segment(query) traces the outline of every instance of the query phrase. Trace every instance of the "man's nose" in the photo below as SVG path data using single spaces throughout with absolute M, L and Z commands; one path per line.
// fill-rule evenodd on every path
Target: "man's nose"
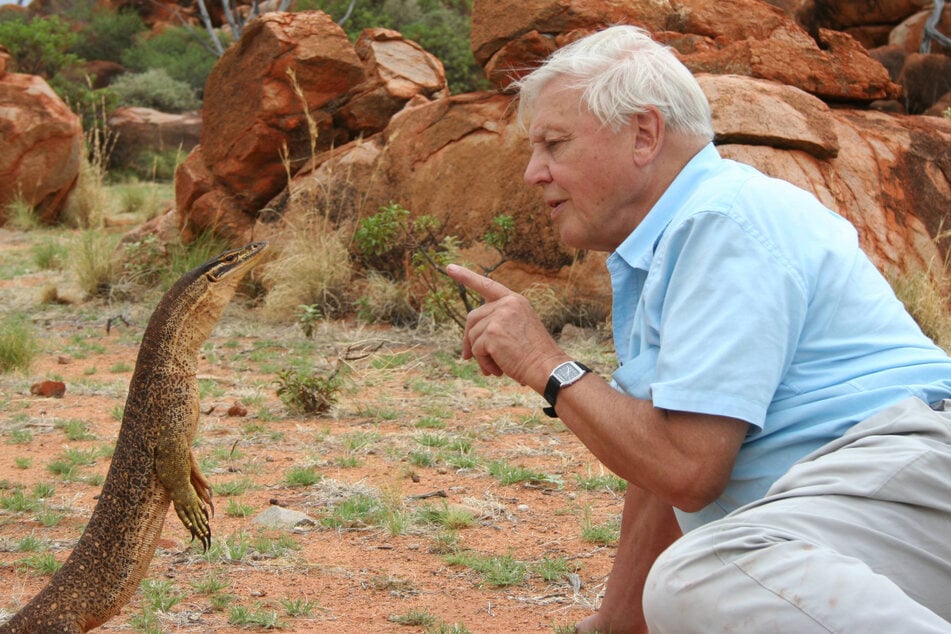
M 547 164 L 534 151 L 524 171 L 523 178 L 526 183 L 531 186 L 544 184 L 551 181 L 551 176 Z

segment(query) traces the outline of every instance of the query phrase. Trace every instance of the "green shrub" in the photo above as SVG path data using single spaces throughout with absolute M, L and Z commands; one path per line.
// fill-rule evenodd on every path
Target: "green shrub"
M 135 72 L 144 72 L 150 69 L 163 68 L 173 79 L 187 83 L 194 89 L 197 95 L 202 96 L 207 78 L 218 58 L 212 51 L 195 38 L 205 40 L 211 47 L 209 35 L 201 31 L 190 32 L 182 27 L 169 27 L 155 35 L 149 33 L 137 35 L 133 46 L 122 53 L 121 57 L 123 65 Z
M 483 90 L 489 88 L 489 83 L 473 55 L 470 45 L 471 21 L 469 17 L 442 6 L 438 6 L 423 15 L 420 21 L 405 26 L 400 30 L 405 37 L 418 43 L 442 62 L 450 91 L 455 94 Z
M 17 72 L 38 75 L 49 78 L 75 65 L 80 61 L 78 56 L 67 51 L 77 42 L 78 34 L 70 30 L 69 24 L 55 15 L 49 17 L 32 19 L 25 17 L 0 21 L 0 41 L 10 51 Z
M 81 35 L 69 51 L 86 60 L 100 60 L 121 63 L 122 52 L 132 47 L 136 35 L 147 30 L 147 26 L 137 13 L 128 10 L 116 11 L 105 9 L 98 9 L 93 11 L 87 22 L 81 31 Z
M 178 113 L 197 109 L 200 105 L 194 89 L 186 82 L 173 79 L 164 68 L 154 68 L 143 72 L 126 74 L 117 78 L 111 85 L 120 102 L 125 105 L 145 107 L 165 112 Z

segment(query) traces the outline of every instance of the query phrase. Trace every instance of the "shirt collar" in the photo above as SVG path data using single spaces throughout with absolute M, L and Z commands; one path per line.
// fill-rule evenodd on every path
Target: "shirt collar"
M 722 159 L 712 142 L 703 148 L 687 163 L 641 222 L 619 246 L 609 259 L 622 259 L 631 267 L 644 270 L 648 269 L 655 247 L 666 228 L 683 205 L 708 172 L 715 168 Z

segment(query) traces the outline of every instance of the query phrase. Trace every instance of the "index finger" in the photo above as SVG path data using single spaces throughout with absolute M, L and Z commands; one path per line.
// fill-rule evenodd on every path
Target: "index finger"
M 453 279 L 480 295 L 487 301 L 494 301 L 516 293 L 504 285 L 487 277 L 478 274 L 464 267 L 455 264 L 451 264 L 446 267 L 446 273 Z

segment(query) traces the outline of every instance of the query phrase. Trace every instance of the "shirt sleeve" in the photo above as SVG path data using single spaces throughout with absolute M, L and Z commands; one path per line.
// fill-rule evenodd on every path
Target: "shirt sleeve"
M 658 246 L 644 289 L 645 314 L 656 334 L 658 345 L 655 380 L 650 384 L 651 400 L 659 408 L 727 416 L 743 420 L 761 429 L 773 397 L 795 353 L 807 309 L 808 293 L 802 275 L 781 251 L 775 239 L 743 217 L 720 212 L 702 212 L 668 229 Z

